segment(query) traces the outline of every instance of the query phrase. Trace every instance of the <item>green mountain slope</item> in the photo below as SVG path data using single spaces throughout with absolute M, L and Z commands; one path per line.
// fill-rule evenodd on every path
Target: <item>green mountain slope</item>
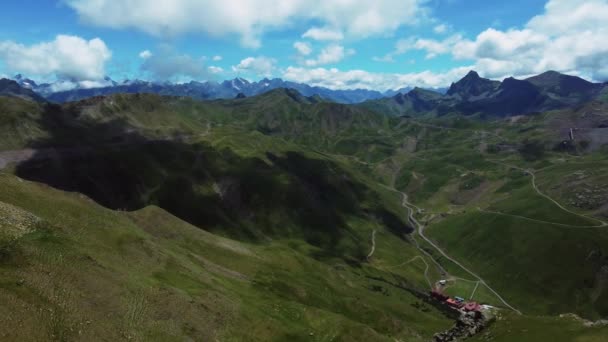
M 409 291 L 370 278 L 384 278 L 396 283 L 402 278 L 369 266 L 355 268 L 322 263 L 308 256 L 306 249 L 299 251 L 296 245 L 278 240 L 254 245 L 218 237 L 178 219 L 163 210 L 152 206 L 136 212 L 118 212 L 103 208 L 81 195 L 62 192 L 9 175 L 1 174 L 0 208 L 4 208 L 2 221 L 15 222 L 24 228 L 18 237 L 3 238 L 0 252 L 0 276 L 3 318 L 0 323 L 4 340 L 81 340 L 104 339 L 177 340 L 188 338 L 197 340 L 220 339 L 283 340 L 287 338 L 304 338 L 313 334 L 323 339 L 364 337 L 369 340 L 389 340 L 388 335 L 420 341 L 450 322 L 427 304 L 418 309 L 410 305 L 422 302 Z
M 242 340 L 246 334 L 257 340 L 309 339 L 382 340 L 429 340 L 434 333 L 447 329 L 452 320 L 422 299 L 438 279 L 449 279 L 448 293 L 500 307 L 501 317 L 488 331 L 504 341 L 511 325 L 530 330 L 529 339 L 540 330 L 526 327 L 521 317 L 510 314 L 511 305 L 538 325 L 562 329 L 558 315 L 570 312 L 592 320 L 608 316 L 605 275 L 608 239 L 603 221 L 608 221 L 608 188 L 604 187 L 608 141 L 603 136 L 606 103 L 597 100 L 576 108 L 491 120 L 484 116 L 398 117 L 360 106 L 339 105 L 301 96 L 292 90 L 276 90 L 256 97 L 202 102 L 189 99 L 148 95 L 118 95 L 56 106 L 0 97 L 2 129 L 7 131 L 0 150 L 37 149 L 2 171 L 0 201 L 13 218 L 4 226 L 1 294 L 15 306 L 30 303 L 29 309 L 59 310 L 65 314 L 38 316 L 49 328 L 30 332 L 47 336 L 71 334 L 82 324 L 84 337 L 107 330 L 108 340 L 124 334 L 145 340 L 182 339 L 206 331 L 203 339 Z M 35 278 L 38 269 L 53 269 L 43 283 L 86 299 L 56 304 Z M 571 336 L 601 336 L 605 331 L 569 322 Z M 98 286 L 87 282 L 88 277 L 105 279 L 109 294 L 98 295 Z M 20 311 L 25 326 L 33 325 L 32 311 Z M 431 243 L 415 230 L 408 207 Z M 50 276 L 65 269 L 72 278 Z M 88 326 L 76 317 L 95 317 Z M 97 313 L 119 312 L 110 319 Z M 569 136 L 571 127 L 577 128 L 573 142 Z

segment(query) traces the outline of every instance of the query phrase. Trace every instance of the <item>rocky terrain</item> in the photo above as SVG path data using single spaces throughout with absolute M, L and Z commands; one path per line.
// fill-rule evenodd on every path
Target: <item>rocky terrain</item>
M 494 321 L 494 315 L 486 309 L 483 314 L 474 312 L 463 313 L 463 311 L 453 327 L 444 332 L 434 335 L 433 342 L 451 342 L 463 340 L 476 335 L 483 331 L 486 327 Z

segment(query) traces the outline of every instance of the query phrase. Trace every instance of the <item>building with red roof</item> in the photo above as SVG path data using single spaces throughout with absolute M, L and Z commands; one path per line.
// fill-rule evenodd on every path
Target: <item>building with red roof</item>
M 468 312 L 474 311 L 477 312 L 481 311 L 482 307 L 478 303 L 474 302 L 469 302 L 464 305 L 464 310 Z
M 445 302 L 450 306 L 458 309 L 462 308 L 464 305 L 463 303 L 459 302 L 456 300 L 452 298 L 448 298 Z

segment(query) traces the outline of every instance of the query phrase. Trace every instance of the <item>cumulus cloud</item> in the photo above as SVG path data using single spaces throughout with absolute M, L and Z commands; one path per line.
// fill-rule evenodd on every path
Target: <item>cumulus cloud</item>
M 333 44 L 324 48 L 315 59 L 309 59 L 305 61 L 305 65 L 310 67 L 328 64 L 336 63 L 341 61 L 347 56 L 353 55 L 356 52 L 352 49 L 346 49 L 342 46 L 337 44 Z
M 282 76 L 284 79 L 298 82 L 303 82 L 315 86 L 320 86 L 332 89 L 352 89 L 356 88 L 381 90 L 398 89 L 405 87 L 412 87 L 416 86 L 430 88 L 444 87 L 462 78 L 470 70 L 471 66 L 466 66 L 453 69 L 443 73 L 435 73 L 428 71 L 416 73 L 374 73 L 362 70 L 352 70 L 342 71 L 336 68 L 327 69 L 321 68 L 288 67 L 284 72 Z
M 449 29 L 447 25 L 445 24 L 442 24 L 435 26 L 433 29 L 434 32 L 438 34 L 442 34 L 446 33 Z
M 180 54 L 176 52 L 169 46 L 161 46 L 156 53 L 150 53 L 149 57 L 145 59 L 140 68 L 143 73 L 147 74 L 156 80 L 177 80 L 185 78 L 196 79 L 206 79 L 209 75 L 204 65 L 204 58 L 195 58 L 186 54 Z
M 239 73 L 251 73 L 263 77 L 270 77 L 273 73 L 276 68 L 277 59 L 260 56 L 258 57 L 248 57 L 240 61 L 238 65 L 232 67 L 232 71 Z
M 223 68 L 216 66 L 209 66 L 208 69 L 209 72 L 213 74 L 218 74 L 223 72 L 224 71 Z
M 222 56 L 218 55 L 214 56 L 212 58 L 213 61 L 220 61 L 224 58 Z
M 59 79 L 52 82 L 49 86 L 48 92 L 59 92 L 66 91 L 74 89 L 80 89 L 99 88 L 112 86 L 113 84 L 112 80 L 108 78 L 97 80 L 87 80 L 65 79 Z
M 431 59 L 439 55 L 444 54 L 451 52 L 452 48 L 462 40 L 462 36 L 458 35 L 454 35 L 441 41 L 429 39 L 419 39 L 414 43 L 413 48 L 418 50 L 422 50 L 426 51 L 426 58 Z
M 455 58 L 465 60 L 476 60 L 476 68 L 489 77 L 500 78 L 511 75 L 520 76 L 534 74 L 549 70 L 553 70 L 586 76 L 602 81 L 608 79 L 608 74 L 604 63 L 608 58 L 608 1 L 604 0 L 574 0 L 570 1 L 550 0 L 546 4 L 544 13 L 533 18 L 522 28 L 503 31 L 490 28 L 481 33 L 473 40 L 463 40 L 454 46 L 453 54 Z
M 374 57 L 374 61 L 389 62 L 393 62 L 395 57 L 406 53 L 412 50 L 421 50 L 426 52 L 426 59 L 431 59 L 443 54 L 450 53 L 455 45 L 461 43 L 462 39 L 463 39 L 461 35 L 457 34 L 449 37 L 443 40 L 426 39 L 411 37 L 405 39 L 401 39 L 396 42 L 394 50 L 382 57 Z
M 53 41 L 34 44 L 29 46 L 10 41 L 0 42 L 0 59 L 11 72 L 25 73 L 31 76 L 44 77 L 53 75 L 60 79 L 72 79 L 77 81 L 88 80 L 98 80 L 103 79 L 105 72 L 105 65 L 112 55 L 110 50 L 102 40 L 98 38 L 87 40 L 77 36 L 63 35 L 58 35 Z
M 312 48 L 310 44 L 305 42 L 296 41 L 293 45 L 293 47 L 297 50 L 300 55 L 305 56 L 310 55 L 312 52 Z
M 156 1 L 140 0 L 119 1 L 111 0 L 65 0 L 68 5 L 75 10 L 84 22 L 94 25 L 119 29 L 134 28 L 156 36 L 169 36 L 187 33 L 200 32 L 216 36 L 221 36 L 233 34 L 239 36 L 244 46 L 257 47 L 261 46 L 261 37 L 266 31 L 282 30 L 296 22 L 315 22 L 356 39 L 394 32 L 398 27 L 414 24 L 427 17 L 426 0 L 379 0 L 375 1 L 363 0 L 284 0 L 278 2 L 274 0 L 160 0 Z
M 342 32 L 338 30 L 329 28 L 324 28 L 312 27 L 303 34 L 301 38 L 307 38 L 319 41 L 336 41 L 344 39 L 344 36 Z
M 139 57 L 143 59 L 147 59 L 151 57 L 152 55 L 151 51 L 147 50 L 145 50 L 139 53 Z
M 506 30 L 489 28 L 480 33 L 473 39 L 466 39 L 457 33 L 442 40 L 415 38 L 402 39 L 396 42 L 394 50 L 382 57 L 374 57 L 375 61 L 391 62 L 398 56 L 413 50 L 421 50 L 426 52 L 426 58 L 430 59 L 443 54 L 452 54 L 454 59 L 474 62 L 473 68 L 486 77 L 500 79 L 511 76 L 524 77 L 550 70 L 554 70 L 586 77 L 599 81 L 608 81 L 608 43 L 608 0 L 548 0 L 543 13 L 533 18 L 521 28 L 513 28 Z M 435 33 L 447 32 L 450 28 L 440 25 L 434 28 Z

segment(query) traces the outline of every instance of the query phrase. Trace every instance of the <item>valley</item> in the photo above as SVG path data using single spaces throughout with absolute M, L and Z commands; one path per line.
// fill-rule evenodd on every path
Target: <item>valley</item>
M 569 313 L 594 322 L 608 316 L 608 205 L 608 189 L 603 188 L 608 162 L 603 136 L 582 132 L 572 141 L 568 135 L 572 120 L 602 132 L 601 123 L 608 119 L 608 105 L 594 98 L 571 108 L 544 103 L 537 113 L 489 115 L 478 109 L 494 102 L 454 105 L 449 113 L 437 114 L 435 104 L 417 105 L 398 113 L 368 103 L 352 105 L 334 103 L 290 89 L 276 89 L 253 97 L 201 101 L 190 98 L 141 94 L 116 94 L 57 105 L 16 96 L 0 96 L 0 227 L 22 227 L 3 231 L 0 237 L 0 296 L 3 301 L 2 339 L 111 340 L 309 340 L 428 341 L 454 324 L 454 313 L 428 298 L 430 290 L 446 279 L 446 293 L 496 307 L 496 321 L 470 340 L 508 341 L 517 338 L 532 340 L 548 330 L 561 340 L 600 341 L 608 332 L 608 325 L 586 326 Z M 484 92 L 499 86 L 471 76 L 452 88 L 446 96 L 473 89 Z M 533 81 L 546 87 L 556 79 L 551 73 Z M 445 102 L 444 95 L 427 95 L 434 101 Z M 8 328 L 16 324 L 23 327 L 19 332 Z

